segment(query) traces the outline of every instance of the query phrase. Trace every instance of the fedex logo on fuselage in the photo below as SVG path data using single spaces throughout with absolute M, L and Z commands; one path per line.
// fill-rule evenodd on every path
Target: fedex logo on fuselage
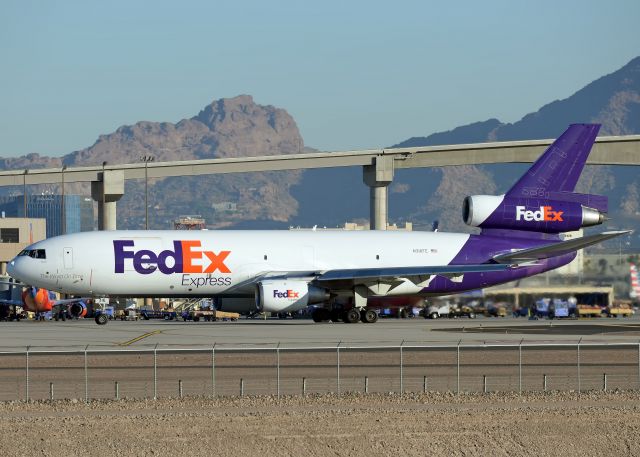
M 298 299 L 299 297 L 299 292 L 298 292 L 291 290 L 284 291 L 282 292 L 274 289 L 273 293 L 273 297 L 276 298 L 283 298 Z
M 232 251 L 222 251 L 218 253 L 201 249 L 201 240 L 173 240 L 173 250 L 164 250 L 158 253 L 147 249 L 135 250 L 135 240 L 114 240 L 115 273 L 124 273 L 126 260 L 131 260 L 134 270 L 141 274 L 150 274 L 157 270 L 164 274 L 181 273 L 213 273 L 217 271 L 221 273 L 232 273 L 224 262 Z
M 541 206 L 539 210 L 535 211 L 531 210 L 527 210 L 525 206 L 516 206 L 516 220 L 518 221 L 522 220 L 527 221 L 554 221 L 563 222 L 562 214 L 565 212 L 561 211 L 554 211 L 551 206 Z

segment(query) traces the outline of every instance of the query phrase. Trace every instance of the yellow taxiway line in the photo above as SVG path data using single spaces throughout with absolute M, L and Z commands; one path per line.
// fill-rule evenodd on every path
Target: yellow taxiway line
M 153 330 L 155 331 L 148 332 L 134 338 L 130 340 L 120 343 L 116 344 L 119 346 L 128 346 L 148 337 L 158 334 L 159 334 L 163 331 L 160 330 Z

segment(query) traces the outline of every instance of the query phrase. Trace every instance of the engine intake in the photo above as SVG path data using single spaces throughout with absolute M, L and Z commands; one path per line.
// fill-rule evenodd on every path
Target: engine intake
M 463 219 L 467 225 L 483 228 L 523 230 L 550 233 L 558 233 L 577 230 L 583 227 L 587 227 L 602 224 L 606 219 L 605 214 L 596 209 L 585 206 L 578 202 L 533 198 L 511 198 L 503 196 L 478 195 L 466 197 L 463 204 Z
M 69 309 L 69 314 L 74 318 L 85 317 L 87 313 L 87 307 L 85 303 L 81 301 L 79 302 L 73 303 L 69 306 L 68 311 Z
M 294 312 L 305 308 L 310 305 L 324 302 L 329 299 L 329 293 L 326 289 L 310 286 L 308 282 L 297 280 L 266 280 L 257 284 L 256 289 L 256 306 L 259 311 L 264 312 Z

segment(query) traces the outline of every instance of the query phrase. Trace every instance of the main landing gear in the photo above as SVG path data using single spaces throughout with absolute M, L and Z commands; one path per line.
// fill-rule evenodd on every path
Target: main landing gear
M 337 309 L 331 310 L 324 308 L 317 308 L 312 313 L 312 318 L 315 323 L 330 321 L 335 322 L 342 321 L 346 323 L 355 323 L 359 322 L 368 323 L 375 323 L 378 319 L 378 314 L 374 309 L 368 308 L 360 310 L 356 308 L 351 308 L 345 311 Z

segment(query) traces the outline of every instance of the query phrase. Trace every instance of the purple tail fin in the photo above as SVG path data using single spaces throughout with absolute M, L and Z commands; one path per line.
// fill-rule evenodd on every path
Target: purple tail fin
M 564 192 L 573 192 L 587 159 L 600 127 L 600 124 L 572 124 L 537 160 L 526 173 L 513 186 L 507 193 L 506 197 L 548 197 L 549 193 Z

